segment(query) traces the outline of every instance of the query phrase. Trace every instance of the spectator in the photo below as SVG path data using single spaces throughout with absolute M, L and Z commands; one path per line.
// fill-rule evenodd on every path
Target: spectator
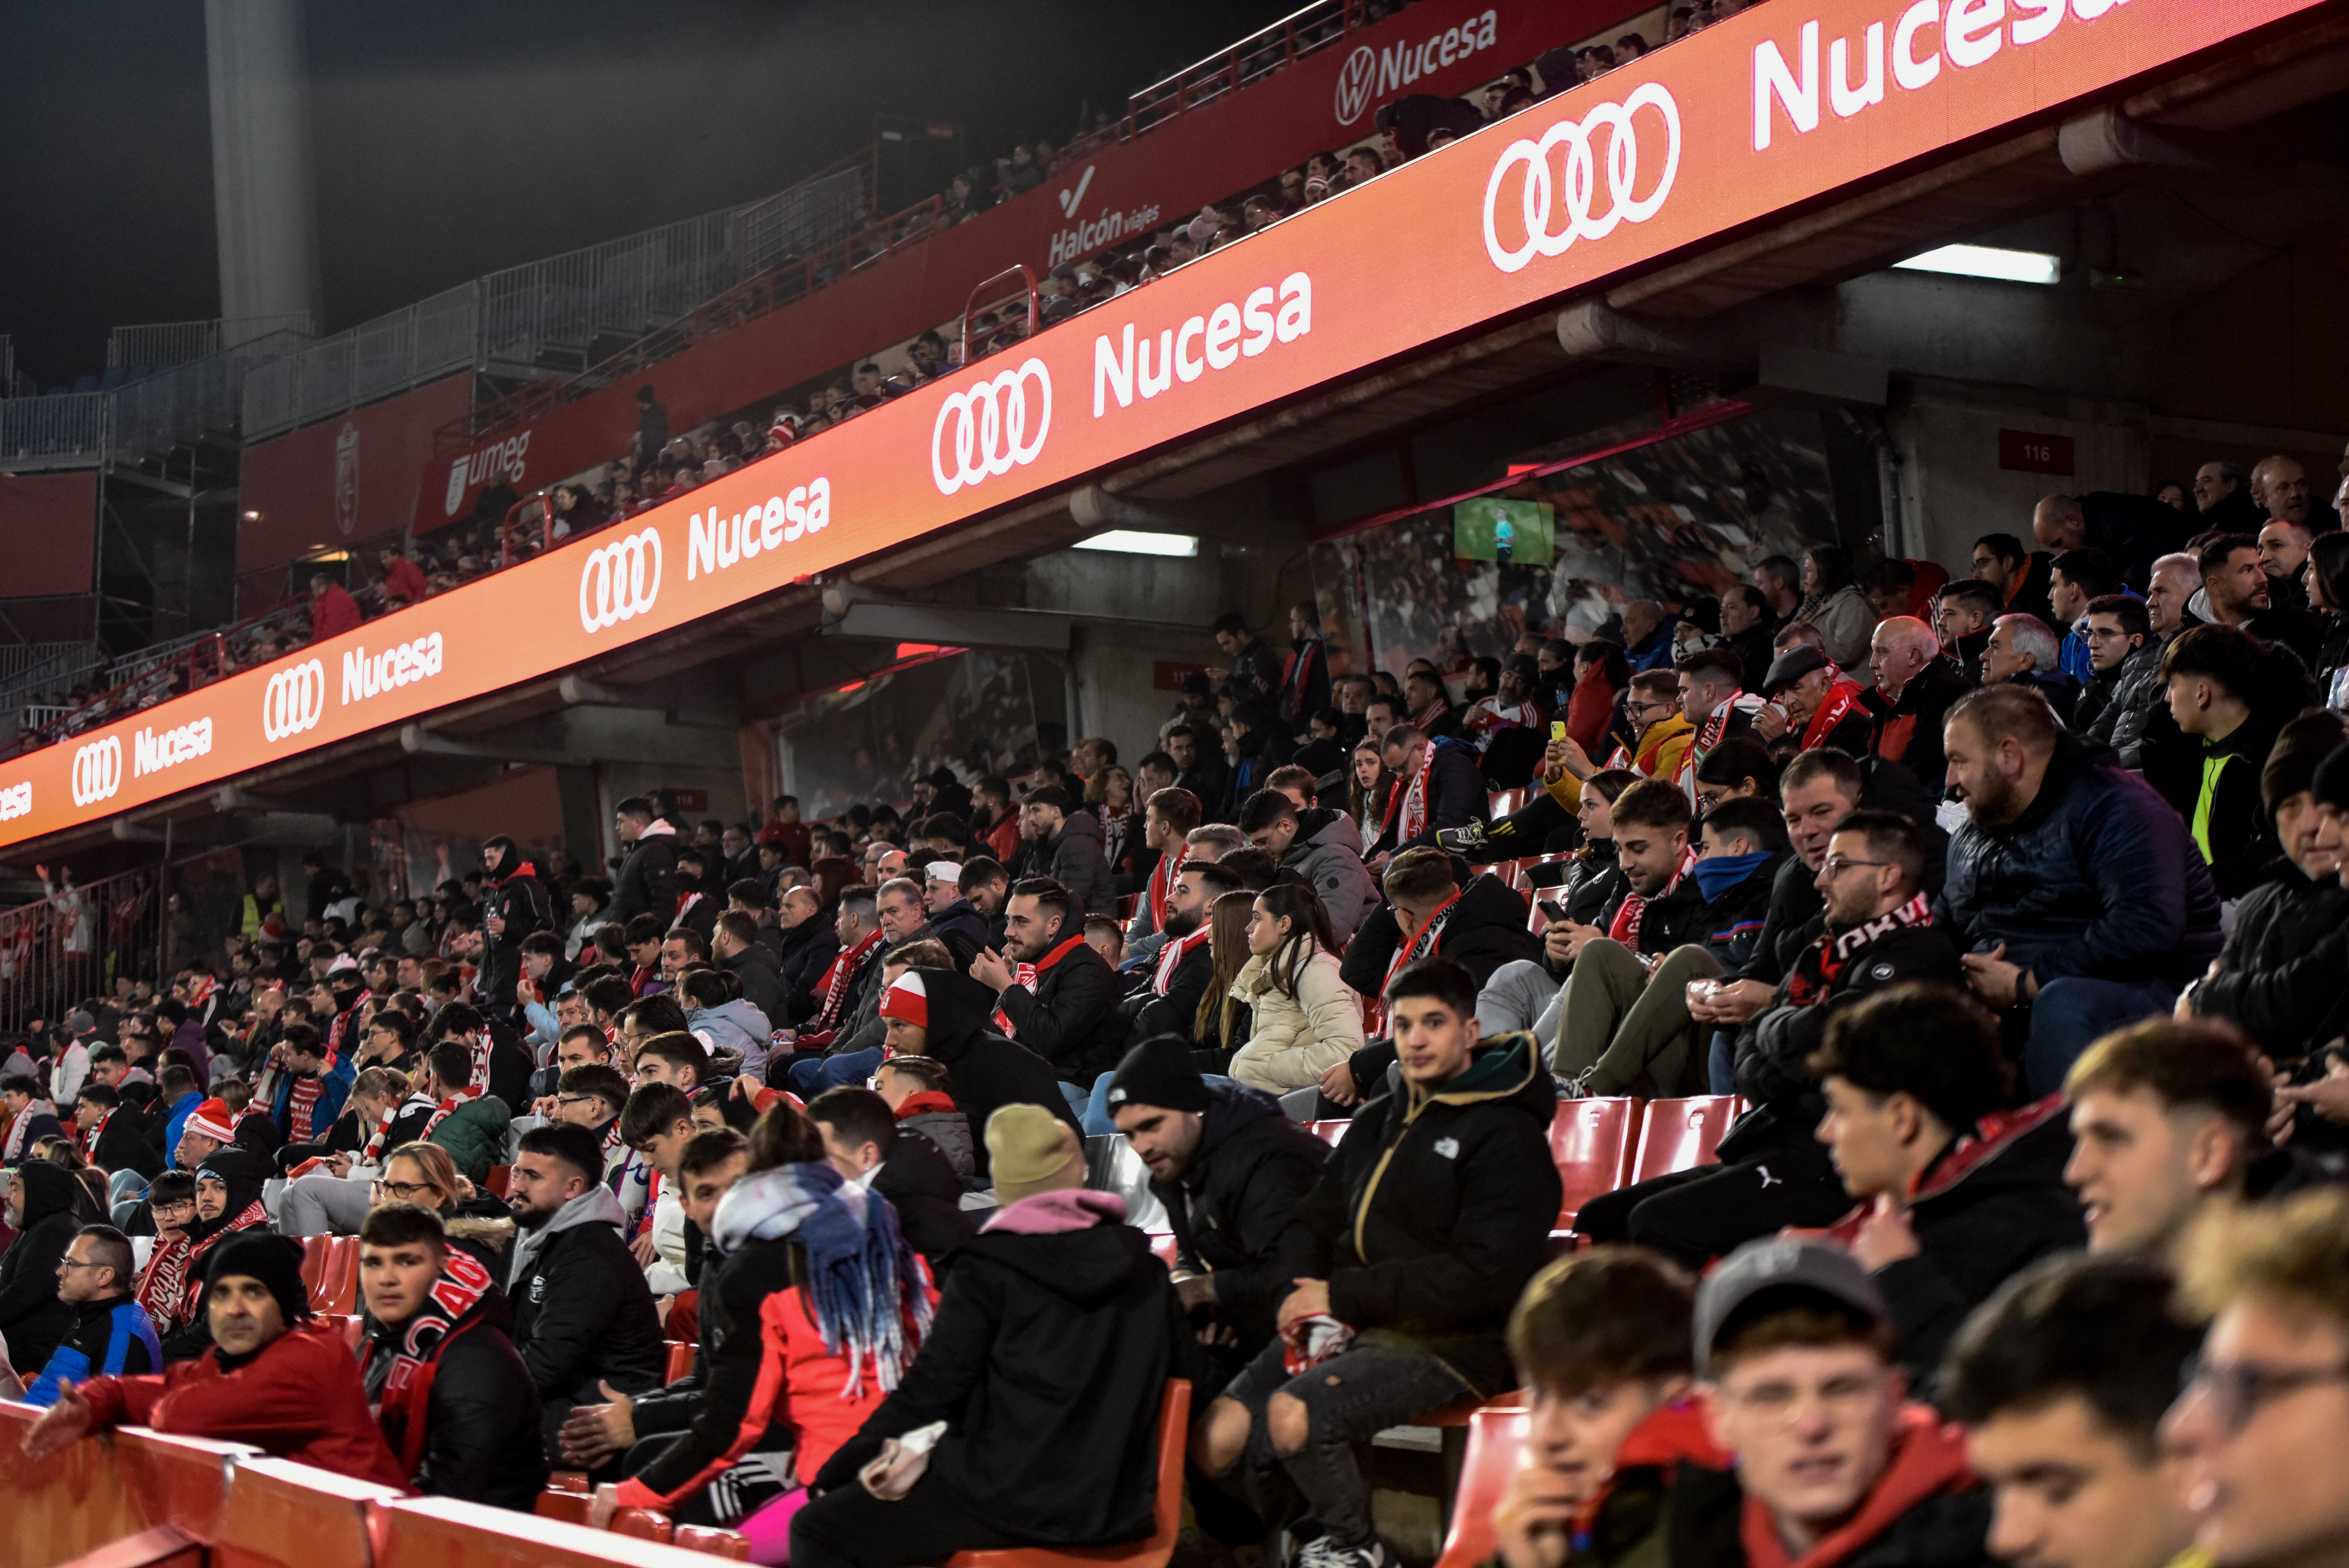
M 1214 987 L 1218 958 L 1213 945 L 1212 908 L 1220 898 L 1242 891 L 1241 880 L 1232 869 L 1207 859 L 1187 859 L 1181 861 L 1162 929 L 1164 939 L 1152 960 L 1149 984 L 1132 992 L 1117 1006 L 1116 1016 L 1121 1022 L 1120 1042 L 1169 1032 L 1191 1039 L 1203 1000 L 1220 996 Z
M 1870 752 L 1907 768 L 1930 796 L 1940 797 L 1947 763 L 1941 749 L 1942 728 L 1948 709 L 1966 694 L 1968 684 L 1941 655 L 1941 644 L 1923 621 L 1904 614 L 1881 620 L 1871 635 L 1869 662 L 1876 684 L 1860 698 L 1873 717 L 1874 736 Z
M 1753 716 L 1763 705 L 1761 698 L 1743 693 L 1743 666 L 1726 648 L 1708 648 L 1679 659 L 1675 665 L 1682 714 L 1695 729 L 1671 780 L 1685 787 L 1704 758 L 1724 741 L 1753 736 Z
M 38 1080 L 28 1074 L 12 1070 L 0 1078 L 0 1106 L 7 1117 L 5 1141 L 0 1141 L 0 1165 L 14 1167 L 21 1163 L 30 1148 L 45 1138 L 64 1136 L 55 1104 L 42 1096 Z
M 1805 597 L 1794 618 L 1818 627 L 1827 658 L 1845 669 L 1855 669 L 1868 659 L 1870 635 L 1878 618 L 1876 611 L 1856 583 L 1848 556 L 1839 547 L 1821 545 L 1806 550 L 1801 561 L 1801 586 Z
M 2186 816 L 2219 894 L 2224 900 L 2236 900 L 2267 879 L 2282 855 L 2260 792 L 2260 773 L 2283 726 L 2308 700 L 2305 667 L 2285 649 L 2267 645 L 2240 627 L 2216 624 L 2190 628 L 2165 646 L 2161 666 L 2170 713 L 2181 732 L 2199 741 L 2202 758 L 2200 788 Z
M 929 1139 L 913 1131 L 901 1136 L 896 1113 L 883 1096 L 864 1088 L 843 1086 L 821 1093 L 808 1107 L 826 1157 L 847 1181 L 886 1199 L 909 1245 L 927 1262 L 933 1278 L 945 1279 L 955 1250 L 975 1233 L 975 1226 L 959 1205 L 964 1183 L 953 1162 Z
M 1944 727 L 1951 781 L 1965 799 L 1969 819 L 1951 844 L 1948 878 L 1935 916 L 1966 949 L 1968 984 L 1992 1008 L 2014 1015 L 2026 1085 L 2033 1096 L 2054 1092 L 2072 1061 L 2097 1035 L 2172 1006 L 2177 991 L 2214 956 L 2220 942 L 2217 896 L 2182 822 L 2140 779 L 2101 762 L 2061 727 L 2037 694 L 2013 686 L 1983 688 L 1953 707 Z
M 657 1316 L 642 1271 L 621 1238 L 625 1217 L 618 1200 L 604 1183 L 605 1158 L 595 1137 L 576 1127 L 554 1123 L 523 1132 L 512 1169 L 512 1206 L 520 1228 L 509 1261 L 506 1292 L 514 1304 L 513 1342 L 528 1368 L 541 1405 L 543 1438 L 549 1457 L 560 1457 L 559 1434 L 572 1406 L 596 1401 L 605 1386 L 630 1395 L 659 1385 L 665 1367 Z
M 1248 702 L 1274 706 L 1283 688 L 1283 660 L 1269 645 L 1255 636 L 1245 616 L 1237 612 L 1226 612 L 1217 616 L 1211 629 L 1217 646 L 1229 662 L 1227 666 L 1208 668 L 1206 674 L 1237 706 Z
M 2061 1176 L 2072 1146 L 2060 1099 L 2051 1097 L 2012 1115 L 1994 1116 L 2005 1084 L 1998 1037 L 1987 1016 L 1954 989 L 1906 983 L 1859 1001 L 1832 1017 L 1813 1062 L 1827 1109 L 1816 1132 L 1857 1209 L 1831 1231 L 1870 1270 L 1887 1302 L 1899 1359 L 1921 1387 L 1965 1315 L 2027 1263 L 2085 1241 L 2080 1211 Z
M 57 1296 L 76 1316 L 73 1331 L 49 1357 L 37 1378 L 25 1389 L 22 1403 L 45 1408 L 56 1402 L 63 1386 L 86 1384 L 92 1377 L 139 1377 L 161 1371 L 163 1359 L 153 1323 L 133 1296 L 133 1251 L 129 1239 L 110 1225 L 86 1225 L 77 1233 L 57 1267 Z
M 1493 1521 L 1503 1568 L 1552 1568 L 1578 1558 L 1577 1539 L 1601 1543 L 1597 1560 L 1618 1563 L 1652 1560 L 1663 1551 L 1662 1529 L 1675 1468 L 1683 1460 L 1718 1470 L 1731 1462 L 1707 1439 L 1692 1392 L 1692 1281 L 1674 1267 L 1630 1248 L 1604 1247 L 1555 1262 L 1535 1276 L 1512 1315 L 1507 1337 L 1519 1384 L 1528 1394 L 1526 1461 L 1512 1471 Z
M 1296 1282 L 1277 1310 L 1283 1331 L 1210 1406 L 1194 1438 L 1194 1459 L 1202 1470 L 1239 1488 L 1265 1518 L 1282 1517 L 1294 1496 L 1323 1530 L 1314 1558 L 1331 1566 L 1386 1561 L 1371 1522 L 1370 1492 L 1350 1445 L 1464 1397 L 1489 1397 L 1512 1380 L 1502 1330 L 1518 1293 L 1542 1263 L 1562 1190 L 1547 1145 L 1557 1094 L 1527 1036 L 1479 1039 L 1474 976 L 1455 961 L 1440 958 L 1408 965 L 1385 989 L 1404 1086 L 1360 1110 L 1283 1237 L 1278 1274 Z M 1351 1336 L 1380 1330 L 1370 1344 Z
M 1806 751 L 1828 746 L 1853 757 L 1868 754 L 1873 718 L 1863 700 L 1862 687 L 1847 677 L 1825 652 L 1816 646 L 1795 645 L 1780 654 L 1772 665 L 1764 683 L 1773 705 L 1756 715 L 1755 732 L 1773 743 L 1782 736 L 1794 737 L 1796 749 Z
M 136 1108 L 123 1109 L 116 1088 L 90 1082 L 82 1088 L 75 1104 L 78 1136 L 86 1159 L 110 1176 L 126 1171 L 141 1181 L 150 1180 L 162 1170 L 162 1158 L 147 1136 Z
M 387 604 L 395 600 L 404 604 L 416 604 L 429 595 L 429 591 L 423 573 L 411 559 L 391 544 L 386 544 L 378 551 L 378 564 L 382 573 L 381 584 Z
M 769 1015 L 771 1022 L 780 1026 L 807 1018 L 818 1006 L 817 989 L 840 949 L 835 922 L 823 918 L 823 900 L 812 887 L 801 886 L 782 893 L 778 900 L 778 923 L 781 934 L 778 971 L 784 991 L 783 1012 Z
M 984 1126 L 995 1110 L 1009 1103 L 1040 1105 L 1077 1127 L 1076 1116 L 1051 1068 L 1040 1055 L 988 1028 L 997 1000 L 985 985 L 943 968 L 916 967 L 894 983 L 886 1021 L 890 1055 L 931 1057 L 947 1070 L 954 1103 L 974 1128 Z M 976 1177 L 988 1176 L 983 1143 L 973 1150 Z
M 2349 1357 L 2349 1197 L 2336 1189 L 2302 1196 L 2276 1213 L 2251 1217 L 2215 1234 L 2187 1276 L 2185 1293 L 2189 1309 L 2211 1321 L 2187 1383 L 2162 1424 L 2165 1450 L 2183 1455 L 2182 1473 L 2172 1481 L 2199 1514 L 2195 1545 L 2229 1568 L 2261 1568 L 2317 1560 L 2335 1549 L 2348 1525 L 2338 1489 L 2319 1480 L 2324 1460 L 2349 1444 L 2349 1405 L 2337 1371 Z
M 1136 862 L 1139 896 L 1125 932 L 1125 944 L 1130 947 L 1163 932 L 1187 834 L 1201 825 L 1202 803 L 1187 790 L 1164 787 L 1146 796 L 1142 843 L 1154 858 L 1146 875 Z
M 1435 833 L 1485 820 L 1490 798 L 1473 746 L 1453 738 L 1433 738 L 1412 724 L 1390 727 L 1381 740 L 1382 764 L 1395 780 L 1382 832 L 1365 863 L 1376 872 L 1397 851 L 1435 844 Z
M 75 1213 L 78 1183 L 71 1171 L 45 1160 L 32 1159 L 5 1173 L 5 1216 L 13 1238 L 0 1256 L 0 1338 L 14 1363 L 28 1368 L 42 1367 L 76 1330 L 76 1310 L 59 1295 L 60 1268 L 81 1225 Z
M 1021 811 L 1021 833 L 1031 845 L 1039 875 L 1048 876 L 1066 889 L 1074 902 L 1071 913 L 1073 924 L 1080 927 L 1085 913 L 1114 913 L 1117 894 L 1104 854 L 1099 819 L 1073 809 L 1068 794 L 1056 787 L 1030 790 Z
M 2036 1266 L 2012 1281 L 1968 1321 L 1939 1378 L 1942 1407 L 1965 1426 L 1969 1463 L 1996 1499 L 1987 1549 L 2002 1561 L 2035 1568 L 2162 1568 L 2188 1554 L 2195 1526 L 2172 1461 L 2162 1453 L 2157 1427 L 2178 1393 L 2199 1336 L 2177 1313 L 2169 1272 L 2147 1260 L 2067 1258 Z
M 2202 465 L 2197 471 L 2192 487 L 2196 515 L 2205 528 L 2239 531 L 2256 529 L 2266 515 L 2263 508 L 2255 503 L 2240 470 L 2230 463 L 2215 460 Z
M 2219 1023 L 2155 1019 L 2105 1037 L 2075 1062 L 2064 1086 L 2076 1147 L 2064 1173 L 2085 1210 L 2089 1246 L 2098 1253 L 2141 1253 L 2178 1266 L 2189 1261 L 2190 1244 L 2205 1221 L 2238 1218 L 2248 1199 L 2267 1195 L 2293 1169 L 2291 1160 L 2269 1157 L 2266 1130 L 2275 1094 L 2242 1037 Z
M 2305 611 L 2276 605 L 2271 597 L 2257 539 L 2247 533 L 2221 534 L 2203 546 L 2197 562 L 2213 622 L 2243 629 L 2269 644 L 2279 644 L 2290 649 L 2306 665 L 2315 661 L 2318 638 L 2315 622 Z
M 1674 1568 L 1780 1568 L 1803 1562 L 1983 1563 L 1991 1501 L 1967 1469 L 1962 1437 L 1928 1408 L 1903 1401 L 1904 1381 L 1892 1355 L 1892 1320 L 1876 1283 L 1849 1253 L 1825 1243 L 1788 1239 L 1754 1242 L 1732 1253 L 1704 1280 L 1696 1297 L 1694 1346 L 1712 1438 L 1736 1460 L 1727 1473 L 1682 1468 L 1669 1503 L 1667 1530 L 1692 1549 L 1673 1553 Z
M 774 1477 L 763 1486 L 716 1485 L 780 1429 L 773 1449 L 790 1448 L 799 1480 L 811 1480 L 900 1383 L 925 1339 L 936 1297 L 888 1203 L 873 1203 L 824 1157 L 824 1143 L 807 1116 L 785 1102 L 765 1111 L 750 1140 L 750 1169 L 729 1188 L 712 1217 L 712 1245 L 725 1260 L 704 1330 L 710 1352 L 701 1402 L 688 1428 L 667 1439 L 617 1491 L 620 1506 L 660 1508 L 680 1518 L 729 1523 L 790 1477 Z
M 1933 624 L 1946 660 L 1969 686 L 1981 684 L 1982 661 L 1989 638 L 2003 605 L 1998 590 L 1990 584 L 1971 578 L 1952 581 L 1937 596 Z
M 2344 735 L 2343 720 L 2336 715 L 2314 712 L 2286 724 L 2262 770 L 2261 789 L 2271 833 L 2284 858 L 2271 878 L 2241 899 L 2212 972 L 2189 985 L 2183 1000 L 2193 1015 L 2230 1023 L 2260 1041 L 2278 1058 L 2313 1057 L 2336 1036 L 2344 970 L 2349 956 L 2349 891 L 2341 883 L 2337 821 L 2349 801 L 2349 754 L 2327 767 Z
M 955 1551 L 1027 1544 L 1086 1546 L 1146 1535 L 1156 1498 L 1156 1416 L 1181 1324 L 1164 1273 L 1115 1195 L 1085 1191 L 1082 1144 L 1073 1129 L 1033 1107 L 1011 1105 L 989 1117 L 986 1134 L 1003 1210 L 963 1249 L 924 1344 L 895 1389 L 819 1470 L 791 1528 L 790 1560 L 801 1568 L 877 1568 L 942 1561 Z M 877 1499 L 855 1480 L 885 1443 L 936 1420 L 948 1427 L 901 1506 Z
M 2142 669 L 2116 694 L 2115 705 L 2119 710 L 2106 737 L 2124 766 L 2145 776 L 2175 807 L 2192 799 L 2199 781 L 2199 748 L 2179 731 L 2167 704 L 2167 686 L 2159 672 L 2160 652 L 2185 629 L 2201 622 L 2188 604 L 2200 591 L 2199 571 L 2193 555 L 2174 554 L 2157 561 L 2145 603 L 2149 634 L 2146 651 L 2150 667 Z
M 2005 533 L 1989 533 L 1977 540 L 1972 547 L 1971 575 L 1992 587 L 2000 600 L 1993 616 L 2005 614 L 2032 615 L 2046 624 L 2054 616 L 2047 587 L 2053 557 L 2046 552 L 2028 552 L 2017 537 Z
M 2082 624 L 2090 600 L 2123 591 L 2122 576 L 2107 553 L 2090 546 L 2064 549 L 2050 564 L 2051 625 L 2062 634 L 2060 668 L 2084 684 L 2093 672 Z
M 1127 1026 L 1118 1013 L 1118 980 L 1105 960 L 1083 940 L 1081 905 L 1069 890 L 1052 879 L 1040 876 L 1015 883 L 1007 907 L 1004 951 L 984 951 L 968 966 L 970 977 L 998 994 L 996 1004 L 1013 1037 L 1050 1064 L 1066 1084 L 1088 1086 L 1114 1063 Z
M 875 1089 L 891 1108 L 901 1130 L 916 1135 L 935 1147 L 947 1161 L 958 1179 L 968 1183 L 974 1174 L 973 1139 L 969 1119 L 957 1109 L 949 1091 L 950 1078 L 942 1063 L 919 1055 L 886 1059 L 874 1075 Z
M 861 1016 L 870 1016 L 877 1000 L 884 935 L 879 926 L 876 890 L 854 885 L 843 890 L 837 901 L 833 926 L 839 947 L 810 994 L 810 1012 L 801 1015 L 802 1030 L 795 1045 L 800 1052 L 826 1047 Z
M 1327 1072 L 1344 1064 L 1363 1044 L 1361 998 L 1340 978 L 1340 942 L 1318 895 L 1309 888 L 1277 883 L 1256 896 L 1247 926 L 1249 956 L 1228 993 L 1251 1011 L 1248 1036 L 1230 1057 L 1229 1076 L 1241 1085 L 1276 1096 L 1316 1085 Z
M 336 1327 L 315 1319 L 300 1274 L 301 1251 L 284 1238 L 260 1233 L 237 1237 L 213 1255 L 201 1289 L 211 1345 L 202 1357 L 169 1366 L 160 1378 L 99 1377 L 77 1388 L 66 1388 L 25 1439 L 27 1456 L 36 1463 L 88 1434 L 135 1423 L 166 1434 L 251 1444 L 272 1457 L 289 1459 L 357 1480 L 405 1491 L 406 1479 L 371 1413 L 357 1365 Z
M 477 979 L 476 996 L 494 1015 L 502 1015 L 514 1006 L 514 987 L 523 970 L 523 944 L 535 933 L 551 930 L 554 922 L 554 902 L 534 864 L 508 836 L 497 835 L 486 841 L 481 850 L 484 884 L 481 909 L 483 938 L 482 969 Z
M 2039 692 L 2062 724 L 2070 725 L 2079 686 L 2075 678 L 2061 667 L 2061 645 L 2050 626 L 2031 616 L 2009 614 L 1998 618 L 1984 649 L 1981 681 L 1985 687 L 2009 683 Z
M 1633 674 L 1668 671 L 1675 650 L 1677 621 L 1652 600 L 1634 599 L 1624 603 L 1619 614 L 1624 656 Z
M 2081 634 L 2089 668 L 2075 705 L 2074 727 L 2084 737 L 2110 745 L 2114 728 L 2125 710 L 2119 698 L 2146 679 L 2145 672 L 2151 667 L 2157 680 L 2161 650 L 2154 645 L 2149 615 L 2143 601 L 2116 592 L 2088 600 Z
M 1955 947 L 1935 924 L 1921 883 L 1927 859 L 1922 837 L 1912 822 L 1893 813 L 1857 810 L 1837 792 L 1843 812 L 1827 835 L 1816 871 L 1797 861 L 1826 902 L 1819 915 L 1798 924 L 1798 951 L 1759 1007 L 1746 1010 L 1733 1047 L 1733 1085 L 1750 1106 L 1721 1140 L 1718 1164 L 1660 1176 L 1589 1201 L 1575 1214 L 1575 1229 L 1600 1243 L 1631 1241 L 1694 1268 L 1786 1225 L 1824 1226 L 1848 1211 L 1849 1199 L 1815 1131 L 1826 1109 L 1810 1064 L 1832 1016 L 1862 998 L 1905 981 L 1958 985 L 1962 975 Z M 1789 800 L 1820 791 L 1806 779 Z
M 1322 616 L 1318 605 L 1309 600 L 1293 603 L 1288 610 L 1291 653 L 1283 666 L 1277 690 L 1277 713 L 1280 722 L 1292 731 L 1302 731 L 1309 717 L 1330 706 L 1330 674 L 1327 639 L 1322 634 Z
M 678 836 L 675 828 L 661 816 L 653 801 L 640 795 L 623 799 L 615 809 L 616 831 L 626 852 L 616 880 L 609 913 L 610 922 L 626 926 L 639 915 L 649 913 L 661 920 L 663 931 L 677 904 Z
M 288 1143 L 305 1144 L 323 1140 L 342 1109 L 357 1071 L 350 1053 L 336 1053 L 322 1042 L 316 1028 L 298 1024 L 286 1027 L 275 1053 L 283 1065 L 272 1103 L 272 1118 Z
M 1249 799 L 1237 824 L 1253 843 L 1273 857 L 1283 872 L 1294 874 L 1315 892 L 1330 924 L 1337 946 L 1341 948 L 1379 900 L 1378 885 L 1362 863 L 1360 837 L 1352 820 L 1342 812 L 1321 808 L 1299 809 L 1288 795 L 1267 789 Z
M 314 572 L 309 578 L 311 634 L 310 642 L 315 645 L 358 628 L 364 619 L 357 603 L 344 587 L 325 572 Z
M 465 1250 L 450 1246 L 439 1213 L 412 1202 L 392 1201 L 369 1212 L 360 1232 L 360 1278 L 367 1335 L 363 1379 L 386 1441 L 409 1485 L 427 1495 L 445 1496 L 529 1512 L 548 1475 L 533 1378 L 509 1336 L 512 1313 L 490 1270 Z

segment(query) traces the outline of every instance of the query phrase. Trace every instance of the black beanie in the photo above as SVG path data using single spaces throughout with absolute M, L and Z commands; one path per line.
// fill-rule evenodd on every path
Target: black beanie
M 288 1326 L 313 1316 L 306 1287 L 300 1274 L 305 1254 L 297 1243 L 270 1232 L 251 1229 L 225 1238 L 212 1253 L 206 1274 L 206 1295 L 223 1276 L 243 1275 L 260 1281 L 275 1297 Z
M 2349 745 L 2333 748 L 2316 767 L 2309 788 L 2315 802 L 2340 811 L 2349 811 Z
M 1190 1044 L 1180 1036 L 1162 1033 L 1133 1047 L 1116 1068 L 1106 1097 L 1106 1106 L 1112 1116 L 1118 1108 L 1129 1104 L 1149 1105 L 1179 1111 L 1204 1112 L 1209 1105 L 1208 1088 L 1192 1059 Z

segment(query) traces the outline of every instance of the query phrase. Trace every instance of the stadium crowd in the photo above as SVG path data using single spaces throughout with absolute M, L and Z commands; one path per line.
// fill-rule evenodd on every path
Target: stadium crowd
M 1131 1542 L 1154 1528 L 1161 1390 L 1193 1387 L 1185 1489 L 1200 1547 L 1335 1568 L 1386 1563 L 1360 1446 L 1475 1402 L 1523 1401 L 1528 1436 L 1488 1523 L 1507 1568 L 1587 1563 L 1800 1568 L 2012 1561 L 2054 1568 L 2328 1562 L 2349 1515 L 2329 1466 L 2349 1448 L 2347 737 L 2334 701 L 2349 637 L 2349 538 L 2289 458 L 2138 496 L 2053 496 L 1963 565 L 1766 556 L 1717 602 L 1628 603 L 1599 638 L 1542 639 L 1460 670 L 1348 673 L 1310 603 L 1290 610 L 1284 650 L 1235 613 L 1214 628 L 1224 658 L 1132 752 L 1093 737 L 1014 784 L 942 770 L 833 820 L 689 823 L 660 796 L 619 801 L 608 877 L 499 837 L 432 897 L 368 907 L 316 859 L 298 923 L 272 878 L 254 882 L 234 929 L 153 994 L 129 983 L 10 1044 L 0 1068 L 5 1387 L 47 1410 L 26 1441 L 41 1454 L 120 1422 L 233 1439 L 383 1484 L 529 1510 L 558 1468 L 594 1480 L 598 1502 L 738 1531 L 759 1563 L 916 1564 L 964 1549 Z M 1581 1105 L 1738 1096 L 1716 1158 L 1613 1190 L 1569 1190 L 1553 1138 Z M 301 1243 L 356 1237 L 359 1313 L 322 1318 Z

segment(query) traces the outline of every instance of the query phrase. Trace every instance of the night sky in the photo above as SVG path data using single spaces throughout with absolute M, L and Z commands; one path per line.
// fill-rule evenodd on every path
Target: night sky
M 1013 138 L 1066 138 L 1086 103 L 1120 111 L 1126 95 L 1294 9 L 1294 0 L 1185 0 L 1183 5 L 1076 4 L 1067 0 L 831 0 L 825 4 L 704 0 L 626 5 L 578 0 L 388 0 L 311 5 L 307 18 L 326 331 L 338 330 L 483 273 L 766 195 L 872 139 L 875 115 L 954 120 L 965 129 L 973 158 L 1002 151 Z M 0 0 L 0 331 L 15 337 L 18 366 L 48 385 L 102 369 L 109 325 L 210 317 L 219 311 L 202 8 L 198 0 Z

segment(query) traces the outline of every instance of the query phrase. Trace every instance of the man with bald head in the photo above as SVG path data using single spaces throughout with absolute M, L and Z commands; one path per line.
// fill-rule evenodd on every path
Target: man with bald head
M 2056 555 L 2083 549 L 2102 551 L 2127 585 L 2141 593 L 2147 585 L 2153 562 L 2163 553 L 2181 547 L 2189 527 L 2181 514 L 2148 496 L 2095 490 L 2077 497 L 2059 492 L 2042 499 L 2033 510 L 2033 532 L 2037 544 Z
M 1940 797 L 1946 767 L 1942 748 L 1943 719 L 1950 707 L 1964 696 L 1970 687 L 1954 667 L 1940 657 L 1940 642 L 1930 626 L 1913 616 L 1893 616 L 1879 622 L 1871 636 L 1869 661 L 1876 686 L 1861 698 L 1875 720 L 1871 746 L 1877 756 L 1907 766 L 1932 798 Z
M 2304 466 L 2288 455 L 2276 454 L 2263 459 L 2251 470 L 2251 495 L 2269 521 L 2284 520 L 2309 525 L 2313 500 Z

